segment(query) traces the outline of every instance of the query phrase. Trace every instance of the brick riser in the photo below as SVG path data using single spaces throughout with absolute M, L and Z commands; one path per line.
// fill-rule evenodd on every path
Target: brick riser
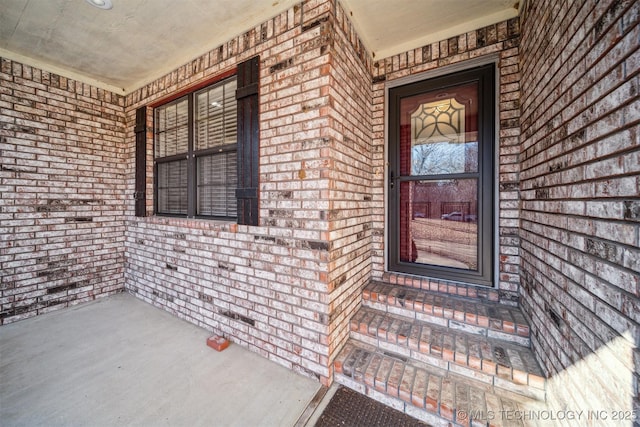
M 364 288 L 362 300 L 363 305 L 350 321 L 350 338 L 334 362 L 334 378 L 337 382 L 433 425 L 501 425 L 502 420 L 480 419 L 470 420 L 465 415 L 472 413 L 483 414 L 545 406 L 545 378 L 530 348 L 529 328 L 526 320 L 518 308 L 489 301 L 380 282 L 372 281 Z
M 472 298 L 484 302 L 494 302 L 504 304 L 517 304 L 519 294 L 511 292 L 499 291 L 497 289 L 459 283 L 446 282 L 431 278 L 415 276 L 407 276 L 403 274 L 388 272 L 383 275 L 381 282 L 396 285 L 429 291 L 436 292 L 442 295 L 447 295 Z
M 379 310 L 470 333 L 503 340 L 528 347 L 530 343 L 529 335 L 530 331 L 527 321 L 517 308 L 494 303 L 483 303 L 471 299 L 438 294 L 438 293 L 377 282 L 371 282 L 363 291 L 363 305 Z
M 353 317 L 350 324 L 352 338 L 398 355 L 414 359 L 501 388 L 539 399 L 544 399 L 545 380 L 532 352 L 527 348 L 447 328 L 407 319 L 363 307 Z
M 501 420 L 491 419 L 489 414 L 498 414 L 502 411 L 523 411 L 526 405 L 536 404 L 526 397 L 505 393 L 501 393 L 492 386 L 460 377 L 443 370 L 411 361 L 405 361 L 393 356 L 380 353 L 375 347 L 349 341 L 335 362 L 335 380 L 342 384 L 396 409 L 435 426 L 449 426 L 453 423 L 464 426 L 486 426 L 501 425 Z M 470 419 L 470 415 L 474 415 L 476 419 Z

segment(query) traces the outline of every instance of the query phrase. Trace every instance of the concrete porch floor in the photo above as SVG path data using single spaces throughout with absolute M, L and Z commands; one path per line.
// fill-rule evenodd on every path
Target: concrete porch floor
M 149 305 L 127 294 L 119 294 L 110 297 L 0 327 L 0 425 L 5 426 L 293 426 L 321 387 L 319 382 L 303 377 L 234 344 L 220 354 L 206 345 L 208 332 Z

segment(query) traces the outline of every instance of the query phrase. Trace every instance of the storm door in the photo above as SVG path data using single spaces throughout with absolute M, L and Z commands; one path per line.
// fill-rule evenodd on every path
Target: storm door
M 491 65 L 389 89 L 389 235 L 389 270 L 432 277 L 492 286 L 494 201 L 494 67 Z

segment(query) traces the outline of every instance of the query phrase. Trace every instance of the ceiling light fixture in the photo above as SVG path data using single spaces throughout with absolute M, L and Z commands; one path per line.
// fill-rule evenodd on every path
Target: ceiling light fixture
M 91 5 L 101 9 L 107 10 L 112 9 L 113 5 L 111 0 L 85 0 Z

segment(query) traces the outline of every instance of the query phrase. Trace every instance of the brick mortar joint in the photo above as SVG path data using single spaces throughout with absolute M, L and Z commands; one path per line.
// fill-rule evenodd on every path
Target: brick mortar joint
M 189 62 L 183 64 L 166 74 L 132 91 L 126 95 L 125 108 L 132 108 L 146 102 L 151 98 L 155 99 L 168 89 L 164 83 L 167 79 L 171 80 L 171 76 L 183 69 L 188 76 L 183 76 L 187 83 L 197 74 L 201 74 L 208 69 L 222 63 L 227 59 L 235 58 L 238 63 L 244 58 L 256 54 L 260 46 L 288 32 L 292 32 L 292 37 L 299 36 L 305 30 L 305 26 L 312 25 L 310 29 L 322 23 L 323 17 L 331 15 L 330 10 L 305 22 L 304 17 L 304 3 L 299 3 L 275 17 L 268 20 L 238 36 L 224 42 L 215 48 L 203 53 Z M 218 51 L 223 51 L 225 47 L 232 45 L 239 49 L 241 43 L 243 49 L 231 53 L 227 52 L 227 57 L 218 58 L 218 62 L 208 64 L 208 68 L 204 68 L 197 73 L 185 68 L 197 61 L 204 62 L 209 56 Z M 273 23 L 274 29 L 270 37 L 263 36 L 254 44 L 246 44 L 241 42 L 258 27 L 269 24 Z M 296 25 L 288 27 L 279 31 L 275 30 L 275 22 L 280 16 L 288 14 L 289 10 L 293 10 L 295 16 L 300 18 L 293 18 L 298 21 Z M 183 86 L 175 86 L 174 91 L 180 90 Z
M 504 44 L 512 40 L 519 41 L 521 33 L 520 28 L 520 17 L 515 17 L 490 25 L 445 39 L 436 41 L 432 43 L 393 55 L 373 62 L 371 72 L 374 77 L 373 84 L 383 82 L 390 76 L 403 71 L 432 62 L 438 62 L 440 68 L 441 61 L 455 56 L 488 48 L 492 46 L 500 46 L 499 52 L 519 47 L 519 42 L 513 46 Z M 450 40 L 457 39 L 464 36 L 466 38 L 468 34 L 473 33 L 476 39 L 477 35 L 481 33 L 485 33 L 492 28 L 496 28 L 502 24 L 507 26 L 507 36 L 501 39 L 498 34 L 492 43 L 487 44 L 477 45 L 473 48 L 460 52 L 450 53 L 448 50 L 445 56 L 441 56 L 442 52 L 439 46 L 443 43 L 448 43 Z M 412 52 L 419 50 L 423 51 L 428 50 L 430 59 L 410 64 L 407 59 L 405 66 L 392 70 L 388 70 L 390 64 L 397 58 L 399 63 L 402 56 L 408 59 L 408 55 Z M 517 21 L 517 28 L 514 33 L 509 34 L 509 24 Z M 433 54 L 431 46 L 438 45 L 438 50 L 436 59 L 432 57 Z M 375 69 L 383 68 L 382 72 L 376 73 Z

